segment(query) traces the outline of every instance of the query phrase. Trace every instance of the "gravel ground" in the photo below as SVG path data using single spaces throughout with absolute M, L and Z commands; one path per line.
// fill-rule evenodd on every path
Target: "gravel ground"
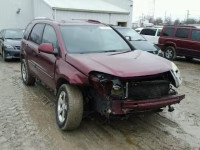
M 20 62 L 18 61 L 4 62 L 0 57 L 0 150 L 9 149 L 9 150 L 16 149 L 43 149 L 47 149 L 88 150 L 117 149 L 130 150 L 141 149 L 150 150 L 154 149 L 158 150 L 169 149 L 189 149 L 200 150 L 200 76 L 200 61 L 196 60 L 189 62 L 184 61 L 184 59 L 180 59 L 175 62 L 181 70 L 184 81 L 182 86 L 179 90 L 179 93 L 186 93 L 186 98 L 179 105 L 175 105 L 175 112 L 169 113 L 166 108 L 162 113 L 151 113 L 138 116 L 134 116 L 127 120 L 116 120 L 105 123 L 102 117 L 93 116 L 83 119 L 81 126 L 78 130 L 70 132 L 63 132 L 59 130 L 56 124 L 54 112 L 54 105 L 55 97 L 52 92 L 37 82 L 35 86 L 31 87 L 27 87 L 22 83 L 20 73 Z

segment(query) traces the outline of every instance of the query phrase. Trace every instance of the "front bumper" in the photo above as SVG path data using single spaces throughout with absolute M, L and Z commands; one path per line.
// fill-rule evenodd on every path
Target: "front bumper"
M 111 114 L 116 115 L 122 115 L 127 114 L 132 112 L 152 110 L 161 108 L 178 103 L 185 98 L 185 95 L 177 95 L 179 94 L 171 96 L 170 96 L 158 99 L 145 100 L 139 101 L 127 100 L 121 101 L 123 100 L 113 100 L 111 103 Z
M 20 57 L 20 50 L 6 49 L 5 47 L 4 52 L 5 52 L 4 55 L 5 53 L 5 58 L 8 59 L 19 59 Z

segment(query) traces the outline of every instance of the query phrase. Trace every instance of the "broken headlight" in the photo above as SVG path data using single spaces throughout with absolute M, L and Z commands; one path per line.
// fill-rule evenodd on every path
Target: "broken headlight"
M 116 77 L 106 74 L 100 73 L 96 73 L 96 72 L 94 73 L 90 76 L 91 80 L 92 81 L 95 88 L 98 92 L 104 95 L 109 96 L 115 98 L 120 98 L 120 99 L 124 97 L 124 88 L 120 80 Z
M 174 85 L 177 89 L 181 84 L 182 82 L 182 78 L 180 72 L 180 71 L 176 65 L 172 62 L 171 61 L 172 65 L 172 70 L 170 71 L 172 76 L 174 80 Z

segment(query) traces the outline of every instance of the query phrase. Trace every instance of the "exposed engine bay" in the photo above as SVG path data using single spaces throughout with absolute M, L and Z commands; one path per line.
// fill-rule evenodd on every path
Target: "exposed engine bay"
M 108 114 L 113 113 L 111 108 L 112 103 L 119 102 L 123 102 L 130 101 L 134 102 L 149 101 L 157 99 L 157 100 L 176 95 L 178 94 L 175 89 L 176 88 L 180 86 L 182 79 L 181 79 L 179 71 L 177 67 L 172 65 L 173 69 L 167 72 L 162 73 L 154 75 L 138 77 L 122 78 L 121 78 L 106 74 L 97 72 L 91 72 L 90 75 L 89 79 L 91 86 L 91 88 L 86 92 L 87 94 L 86 96 L 90 98 L 90 101 L 93 103 L 95 110 L 103 114 Z

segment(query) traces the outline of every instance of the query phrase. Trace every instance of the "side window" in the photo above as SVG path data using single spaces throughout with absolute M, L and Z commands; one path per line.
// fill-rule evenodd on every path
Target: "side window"
M 39 45 L 40 43 L 41 45 L 42 35 L 44 28 L 45 24 L 36 24 L 33 28 L 31 34 L 29 38 L 29 40 Z
M 188 29 L 177 29 L 175 36 L 175 37 L 180 38 L 188 38 L 190 30 Z
M 163 36 L 169 37 L 173 37 L 174 33 L 174 30 L 176 29 L 172 28 L 166 28 L 164 31 Z
M 44 31 L 42 41 L 42 43 L 51 43 L 56 51 L 57 49 L 58 51 L 58 42 L 56 33 L 53 27 L 49 25 L 46 25 Z
M 143 29 L 140 34 L 145 35 L 155 36 L 156 32 L 156 29 Z
M 158 28 L 157 36 L 160 36 L 161 35 L 161 31 L 163 30 L 159 29 Z
M 200 30 L 192 30 L 191 40 L 195 40 L 200 41 Z
M 28 39 L 28 37 L 30 33 L 32 28 L 32 24 L 28 24 L 28 25 L 25 30 L 24 35 L 24 39 Z

